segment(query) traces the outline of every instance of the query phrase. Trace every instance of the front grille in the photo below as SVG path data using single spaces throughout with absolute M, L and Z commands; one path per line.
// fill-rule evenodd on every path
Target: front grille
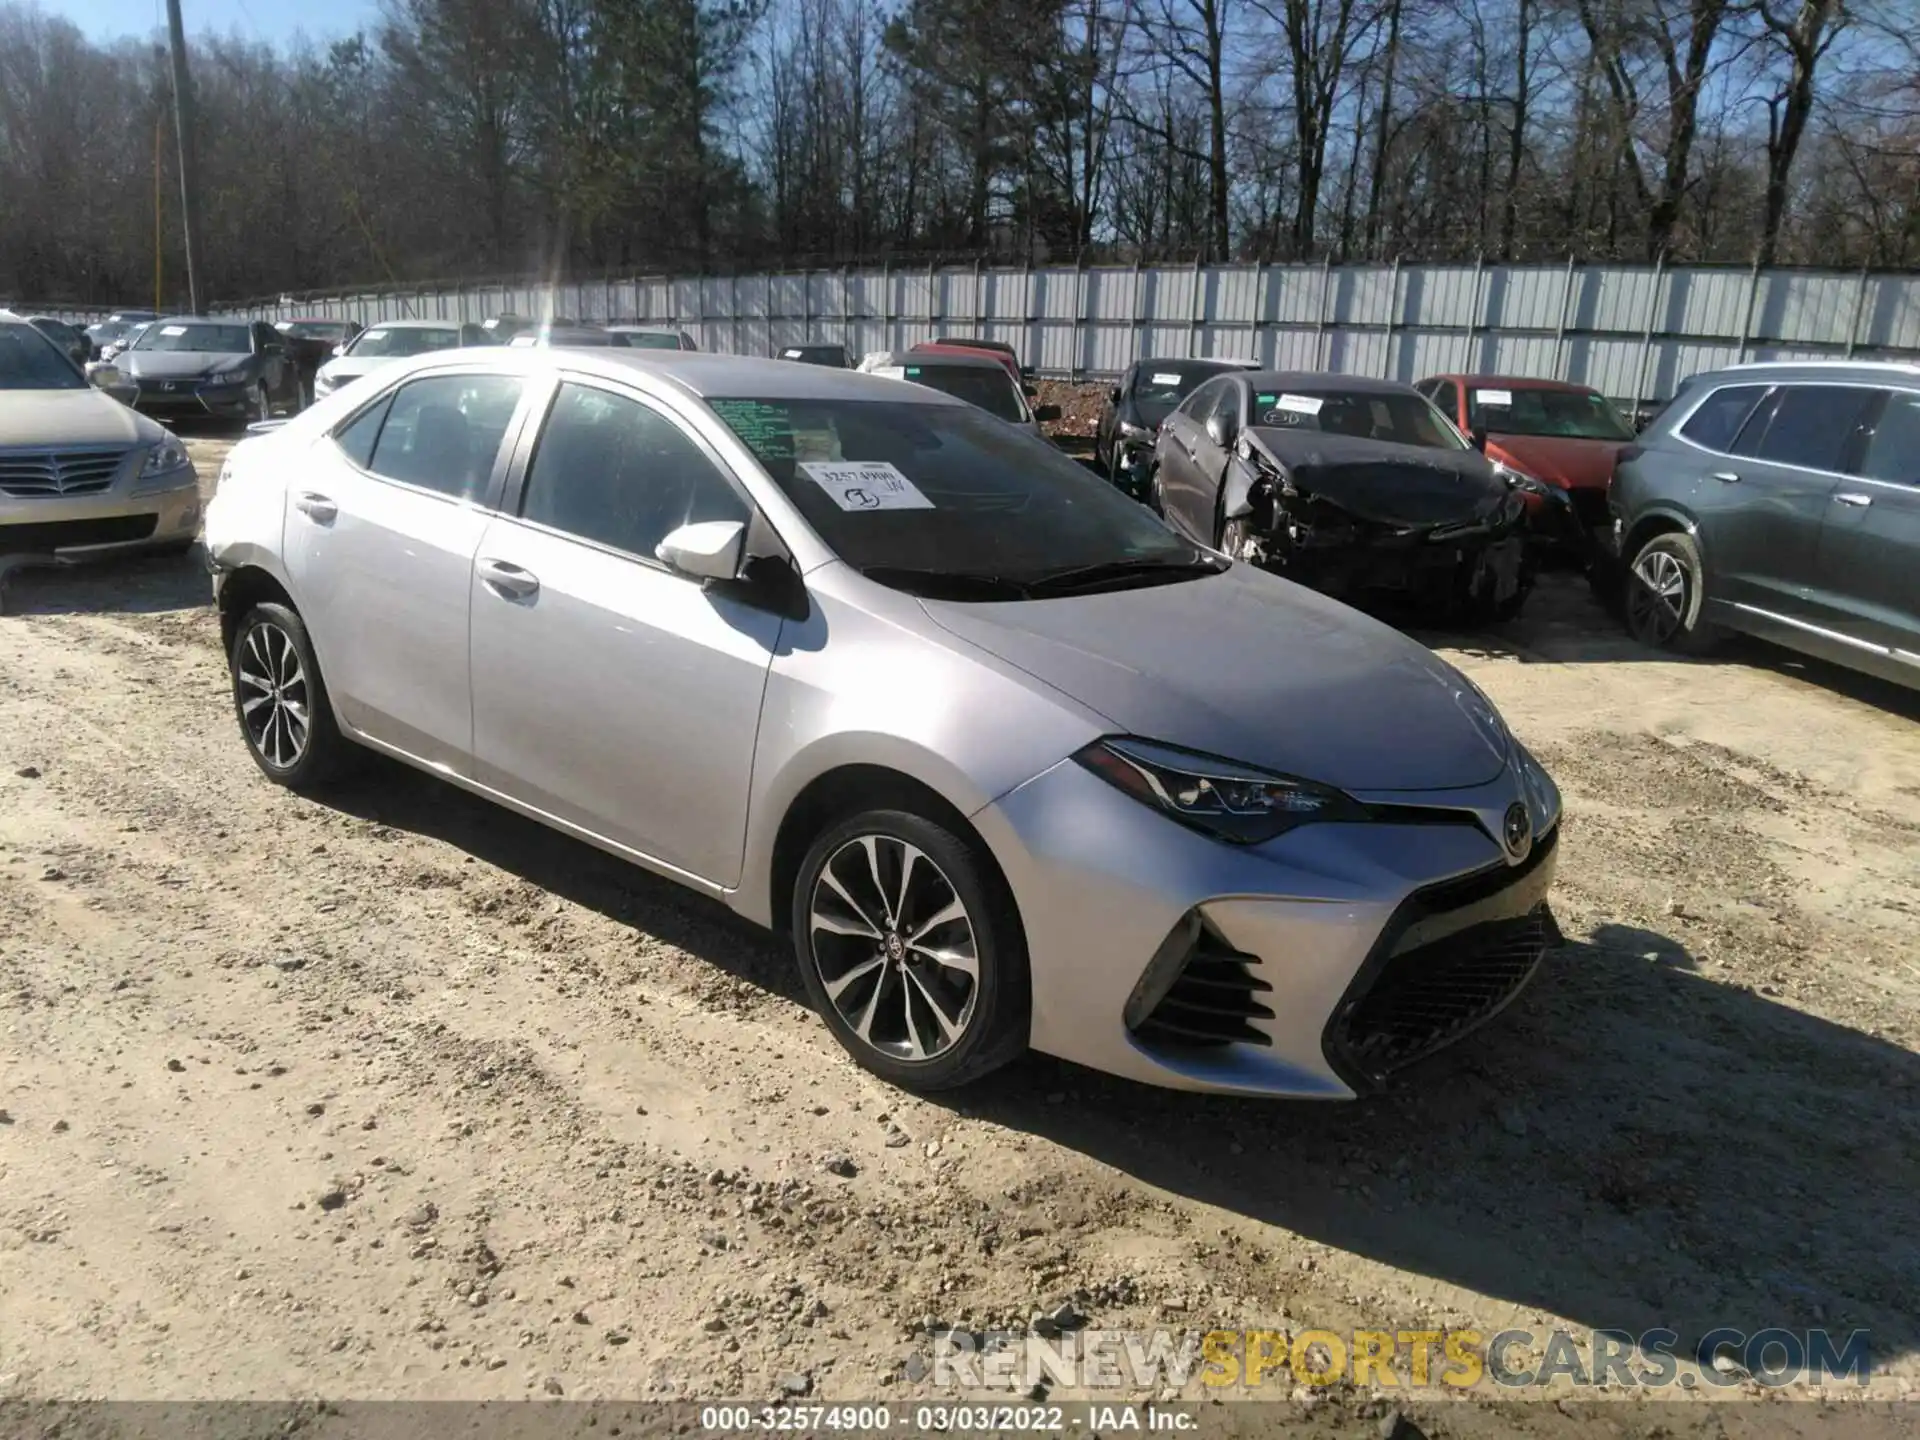
M 126 455 L 128 446 L 71 450 L 0 450 L 0 493 L 17 499 L 82 495 L 101 493 L 110 487 Z
M 70 548 L 135 542 L 149 538 L 157 526 L 159 515 L 147 514 L 96 519 L 0 525 L 0 555 L 39 554 Z
M 1361 996 L 1343 1011 L 1333 1039 L 1348 1064 L 1377 1083 L 1392 1072 L 1433 1053 L 1495 1015 L 1520 991 L 1539 964 L 1554 932 L 1543 903 L 1523 917 L 1487 922 L 1389 958 Z
M 1257 1019 L 1272 1019 L 1274 1012 L 1256 997 L 1273 988 L 1253 971 L 1258 958 L 1236 951 L 1204 921 L 1196 927 L 1194 940 L 1170 988 L 1133 1032 L 1145 1044 L 1181 1047 L 1216 1047 L 1236 1042 L 1271 1045 L 1271 1037 L 1250 1022 Z
M 1608 494 L 1607 489 L 1580 487 L 1567 490 L 1574 515 L 1584 530 L 1609 527 L 1612 521 L 1608 505 Z

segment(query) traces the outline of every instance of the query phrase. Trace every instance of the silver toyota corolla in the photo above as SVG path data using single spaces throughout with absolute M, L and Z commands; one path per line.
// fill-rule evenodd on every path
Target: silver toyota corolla
M 297 790 L 323 782 L 364 747 L 396 757 L 698 890 L 790 935 L 805 984 L 829 1027 L 860 1063 L 897 1084 L 930 1089 L 972 1080 L 1031 1047 L 1125 1076 L 1186 1089 L 1348 1098 L 1488 1019 L 1520 990 L 1557 934 L 1547 906 L 1561 806 L 1555 786 L 1471 682 L 1416 643 L 1344 606 L 1191 544 L 1050 445 L 933 390 L 817 367 L 694 353 L 485 349 L 434 354 L 381 369 L 232 452 L 206 522 L 241 731 L 261 770 Z

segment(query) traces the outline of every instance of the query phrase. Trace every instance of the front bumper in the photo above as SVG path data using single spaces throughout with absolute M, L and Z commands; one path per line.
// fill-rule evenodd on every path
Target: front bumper
M 105 493 L 82 496 L 15 498 L 0 495 L 0 554 L 64 554 L 77 558 L 109 555 L 189 542 L 198 534 L 202 515 L 197 473 L 190 465 L 181 472 L 181 480 L 165 489 L 134 495 L 120 485 Z
M 139 381 L 131 402 L 132 408 L 156 418 L 207 417 L 238 419 L 251 415 L 253 410 L 253 387 L 245 383 L 215 386 L 191 381 Z
M 1154 452 L 1154 441 L 1151 435 L 1141 438 L 1132 438 L 1117 434 L 1112 445 L 1112 477 L 1117 487 L 1136 500 L 1146 499 Z
M 1543 837 L 1519 864 L 1490 837 L 1509 805 L 1528 802 L 1512 767 L 1484 787 L 1419 796 L 1421 807 L 1445 806 L 1458 824 L 1411 816 L 1407 822 L 1306 826 L 1264 846 L 1236 847 L 1187 830 L 1066 760 L 972 817 L 1009 879 L 1026 932 L 1033 998 L 1031 1044 L 1043 1052 L 1129 1078 L 1185 1090 L 1344 1100 L 1377 1088 L 1396 1070 L 1444 1047 L 1499 1012 L 1522 989 L 1557 934 L 1545 902 L 1557 859 L 1557 813 L 1532 817 Z

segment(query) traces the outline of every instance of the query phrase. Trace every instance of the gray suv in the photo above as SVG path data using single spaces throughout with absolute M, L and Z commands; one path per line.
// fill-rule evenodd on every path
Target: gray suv
M 1628 629 L 1644 643 L 1685 652 L 1701 652 L 1726 629 L 1744 632 L 1920 689 L 1920 364 L 1803 362 L 1746 365 L 1693 377 L 1620 459 L 1609 494 L 1616 542 L 1625 567 L 1624 608 Z

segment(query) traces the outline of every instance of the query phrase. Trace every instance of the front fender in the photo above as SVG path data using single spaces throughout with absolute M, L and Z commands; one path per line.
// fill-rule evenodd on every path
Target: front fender
M 1229 461 L 1222 484 L 1221 511 L 1223 520 L 1237 518 L 1252 513 L 1251 494 L 1260 478 L 1249 463 L 1235 455 Z

